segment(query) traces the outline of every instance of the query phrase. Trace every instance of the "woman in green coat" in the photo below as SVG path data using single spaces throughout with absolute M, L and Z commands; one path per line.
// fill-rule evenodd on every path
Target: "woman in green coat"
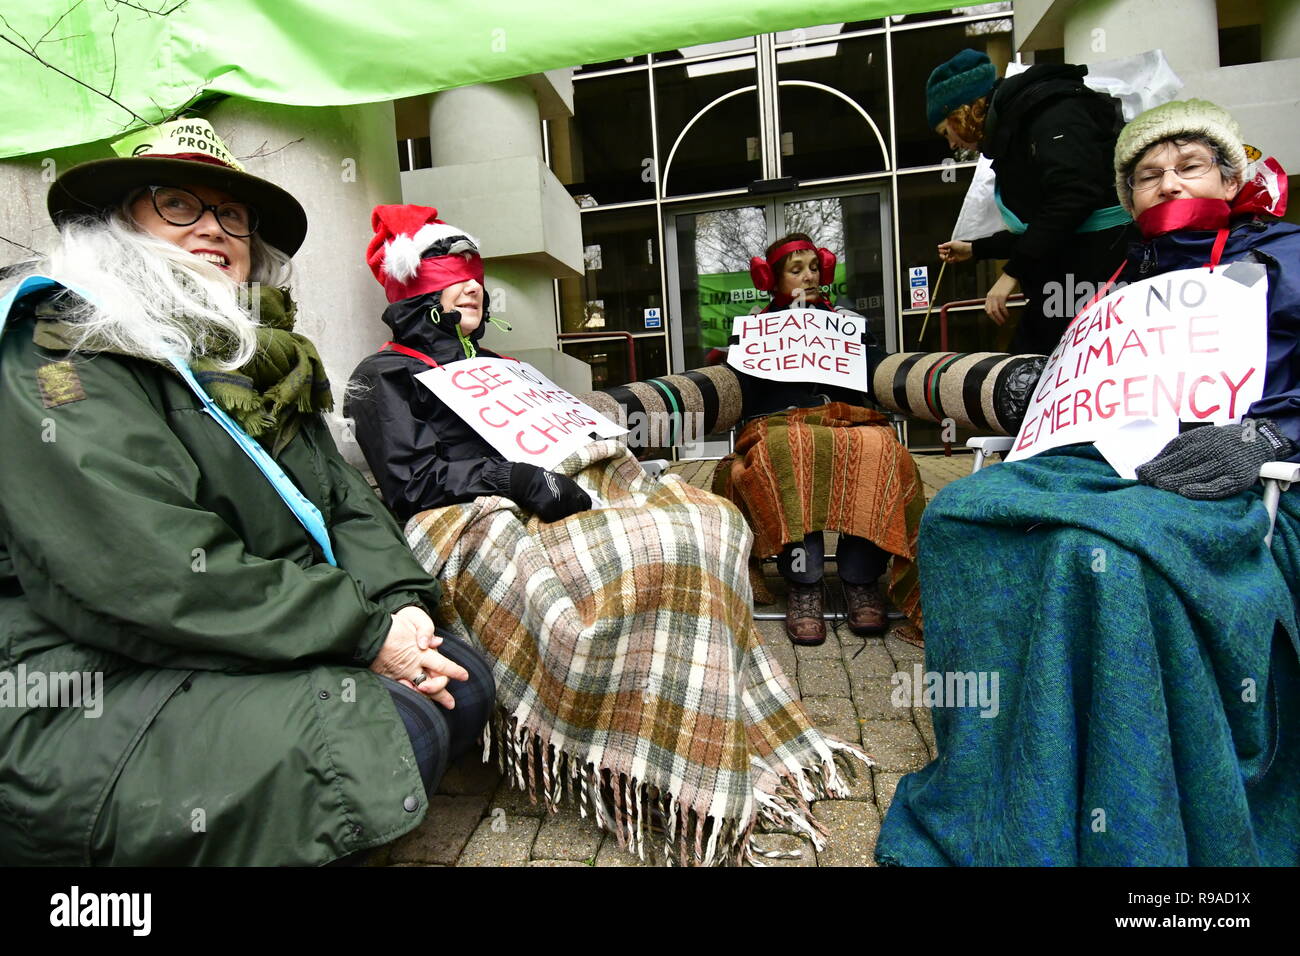
M 120 157 L 69 169 L 51 188 L 48 207 L 60 230 L 60 244 L 47 259 L 26 265 L 0 289 L 0 731 L 0 864 L 320 864 L 356 856 L 417 826 L 446 763 L 473 745 L 494 700 L 490 670 L 470 647 L 435 634 L 426 610 L 436 605 L 439 587 L 414 561 L 395 523 L 361 476 L 342 460 L 321 418 L 332 398 L 312 343 L 291 331 L 294 307 L 283 287 L 307 226 L 302 208 L 286 191 L 244 172 L 202 120 L 185 120 L 135 134 L 114 145 Z

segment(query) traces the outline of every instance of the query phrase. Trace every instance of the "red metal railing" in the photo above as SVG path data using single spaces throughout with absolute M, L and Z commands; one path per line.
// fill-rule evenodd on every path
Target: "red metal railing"
M 960 307 L 978 305 L 983 305 L 985 301 L 984 297 L 976 299 L 951 301 L 940 307 L 940 351 L 948 351 L 948 310 L 953 307 Z M 1008 297 L 1007 304 L 1022 304 L 1025 300 L 1025 296 L 1021 293 L 1016 293 Z

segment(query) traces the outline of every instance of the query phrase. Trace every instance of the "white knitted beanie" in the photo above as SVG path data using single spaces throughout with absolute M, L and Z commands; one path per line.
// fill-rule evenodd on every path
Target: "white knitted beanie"
M 1204 136 L 1216 145 L 1225 160 L 1244 174 L 1248 159 L 1237 122 L 1222 108 L 1208 101 L 1197 99 L 1164 103 L 1141 114 L 1123 128 L 1118 138 L 1114 160 L 1117 193 L 1128 212 L 1133 213 L 1132 197 L 1126 182 L 1126 170 L 1152 146 L 1166 140 L 1191 136 Z

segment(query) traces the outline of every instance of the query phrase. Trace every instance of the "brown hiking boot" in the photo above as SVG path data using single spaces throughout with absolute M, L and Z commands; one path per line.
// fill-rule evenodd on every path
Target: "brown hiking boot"
M 886 628 L 886 612 L 884 603 L 875 584 L 859 585 L 844 583 L 843 586 L 847 611 L 847 622 L 850 630 L 856 635 L 870 635 L 883 633 Z
M 786 615 L 786 634 L 795 645 L 812 646 L 821 645 L 827 639 L 823 613 L 821 584 L 806 585 L 790 582 Z

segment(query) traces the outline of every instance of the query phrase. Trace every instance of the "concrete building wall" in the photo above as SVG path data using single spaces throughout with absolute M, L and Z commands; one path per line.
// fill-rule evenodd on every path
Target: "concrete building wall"
M 1300 124 L 1292 121 L 1300 112 L 1300 4 L 1292 0 L 1251 0 L 1217 3 L 1213 0 L 1015 0 L 1016 43 L 1021 54 L 1063 47 L 1065 62 L 1090 64 L 1159 48 L 1184 84 L 1178 98 L 1198 97 L 1210 100 L 1229 110 L 1241 125 L 1245 141 L 1278 158 L 1285 168 L 1300 171 Z M 1219 29 L 1260 23 L 1262 62 L 1220 67 Z
M 1218 64 L 1217 9 L 1214 0 L 1080 0 L 1066 11 L 1063 25 L 1065 61 L 1069 63 L 1085 63 L 1129 56 L 1157 47 L 1161 48 L 1176 71 L 1197 65 Z
M 402 173 L 402 201 L 435 207 L 444 221 L 463 227 L 480 241 L 492 314 L 510 324 L 510 331 L 492 327 L 486 334 L 489 347 L 532 363 L 561 385 L 575 392 L 589 390 L 591 378 L 589 366 L 557 350 L 558 317 L 555 305 L 553 279 L 581 276 L 583 268 L 581 223 L 578 207 L 545 161 L 541 120 L 572 114 L 572 82 L 568 71 L 553 71 L 547 74 L 439 92 L 426 98 L 427 129 L 420 129 L 414 103 L 403 103 L 404 135 L 429 135 L 433 166 Z
M 358 447 L 341 421 L 342 391 L 354 366 L 389 337 L 380 316 L 387 303 L 383 291 L 364 263 L 364 251 L 371 237 L 370 216 L 373 205 L 397 201 L 400 195 L 392 103 L 309 109 L 230 99 L 215 107 L 208 117 L 234 153 L 252 173 L 274 181 L 292 193 L 306 208 L 309 226 L 305 244 L 295 257 L 296 275 L 294 290 L 299 303 L 298 330 L 316 342 L 332 383 L 337 407 L 330 426 L 346 458 L 364 468 Z

